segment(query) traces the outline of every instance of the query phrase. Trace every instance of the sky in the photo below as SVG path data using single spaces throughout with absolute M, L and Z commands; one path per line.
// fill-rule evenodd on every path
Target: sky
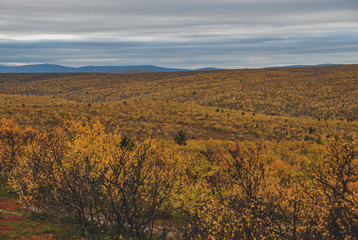
M 348 63 L 358 63 L 358 0 L 100 0 L 0 0 L 0 65 L 12 66 L 45 63 L 76 67 L 92 65 L 114 66 L 119 65 L 155 65 L 164 67 L 193 68 L 207 67 L 230 68 L 251 68 L 297 64 Z

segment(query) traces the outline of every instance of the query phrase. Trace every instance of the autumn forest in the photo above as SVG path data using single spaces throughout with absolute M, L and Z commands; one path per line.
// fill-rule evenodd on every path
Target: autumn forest
M 72 239 L 74 235 L 89 239 L 218 239 L 358 239 L 358 65 L 336 65 L 320 67 L 282 68 L 175 72 L 156 72 L 117 74 L 108 73 L 64 73 L 0 74 L 0 182 L 2 200 L 10 197 L 35 217 L 48 219 L 58 226 L 72 225 L 66 236 L 46 235 L 42 239 Z M 6 227 L 4 210 L 0 216 L 0 231 Z M 2 231 L 9 238 L 20 238 L 14 232 Z

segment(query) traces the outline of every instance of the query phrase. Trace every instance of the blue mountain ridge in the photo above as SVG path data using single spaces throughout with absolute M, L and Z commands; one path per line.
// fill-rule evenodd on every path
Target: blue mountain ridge
M 225 69 L 209 67 L 194 69 L 168 68 L 151 65 L 145 65 L 123 66 L 86 66 L 75 68 L 77 67 L 68 67 L 60 65 L 50 64 L 37 64 L 33 65 L 13 66 L 4 66 L 0 65 L 0 73 L 85 73 L 89 72 L 108 73 L 129 73 L 152 72 L 170 72 L 193 71 L 198 71 L 221 70 L 225 70 Z M 266 67 L 266 69 L 279 68 L 288 68 L 311 67 L 329 66 L 336 65 L 341 65 L 339 64 L 333 64 L 327 63 L 329 64 L 307 65 L 296 65 L 276 66 Z
M 311 65 L 292 65 L 278 66 L 266 67 L 266 69 L 275 68 L 294 68 L 309 67 L 321 67 L 328 66 L 341 65 L 339 64 L 334 64 L 329 63 L 325 64 Z
M 187 69 L 173 68 L 167 68 L 150 65 L 123 66 L 87 66 L 75 68 L 76 67 L 67 67 L 59 65 L 49 64 L 38 64 L 34 65 L 14 66 L 0 66 L 0 73 L 75 73 L 98 72 L 127 73 L 134 72 L 132 73 L 143 72 L 167 72 L 190 71 L 218 70 L 219 69 L 213 68 Z

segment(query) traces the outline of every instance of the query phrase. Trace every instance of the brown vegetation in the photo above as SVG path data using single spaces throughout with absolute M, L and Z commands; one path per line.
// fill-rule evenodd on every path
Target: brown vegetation
M 243 70 L 171 73 L 113 74 L 28 74 L 4 74 L 0 76 L 0 117 L 0 162 L 2 182 L 8 182 L 13 188 L 18 190 L 23 203 L 50 214 L 67 216 L 82 226 L 112 227 L 121 233 L 134 237 L 152 236 L 154 223 L 178 229 L 184 239 L 253 239 L 257 238 L 308 239 L 354 239 L 358 237 L 358 143 L 356 137 L 358 130 L 358 65 L 339 66 L 307 68 Z

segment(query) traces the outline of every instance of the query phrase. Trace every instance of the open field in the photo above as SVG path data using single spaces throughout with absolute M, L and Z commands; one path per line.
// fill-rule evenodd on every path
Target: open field
M 333 134 L 337 132 L 357 132 L 358 106 L 358 91 L 357 86 L 358 66 L 354 65 L 306 68 L 243 70 L 174 73 L 108 74 L 1 74 L 0 81 L 1 104 L 2 117 L 17 118 L 21 123 L 36 126 L 49 126 L 51 121 L 62 122 L 70 117 L 81 120 L 95 118 L 99 118 L 108 130 L 113 131 L 117 126 L 128 136 L 142 136 L 154 133 L 168 139 L 180 128 L 187 129 L 192 137 L 199 139 L 230 139 L 275 138 L 280 139 L 288 137 L 298 138 L 305 137 L 302 133 L 312 127 L 322 135 Z
M 311 239 L 353 239 L 358 237 L 358 142 L 358 65 L 339 65 L 324 67 L 231 70 L 188 72 L 117 74 L 0 74 L 0 158 L 2 182 L 19 191 L 19 198 L 24 205 L 38 208 L 50 215 L 59 212 L 83 228 L 113 229 L 109 238 L 115 238 L 113 232 L 134 238 L 153 237 L 150 230 L 157 224 L 176 230 L 183 239 L 252 239 L 256 238 Z M 83 230 L 81 237 L 91 237 Z

